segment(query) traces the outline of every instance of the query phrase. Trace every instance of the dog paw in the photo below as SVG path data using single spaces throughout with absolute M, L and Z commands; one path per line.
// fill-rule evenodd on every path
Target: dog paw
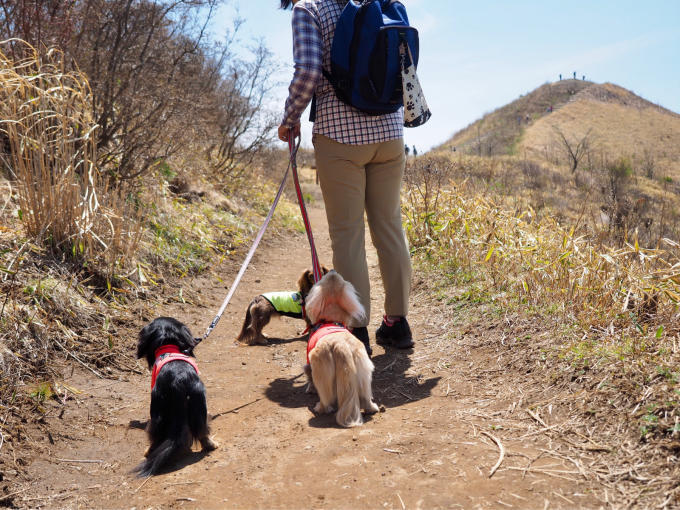
M 150 446 L 145 450 L 144 455 L 145 458 L 149 456 L 151 452 L 151 446 Z
M 210 437 L 208 437 L 201 439 L 201 443 L 203 451 L 211 451 L 216 449 L 219 447 L 219 443 L 218 443 Z
M 365 410 L 365 414 L 374 414 L 380 411 L 380 409 L 375 403 L 371 401 L 370 404 L 370 406 L 366 409 Z
M 314 414 L 329 414 L 334 412 L 335 410 L 332 406 L 328 406 L 326 407 L 322 405 L 320 401 L 319 401 L 313 409 Z

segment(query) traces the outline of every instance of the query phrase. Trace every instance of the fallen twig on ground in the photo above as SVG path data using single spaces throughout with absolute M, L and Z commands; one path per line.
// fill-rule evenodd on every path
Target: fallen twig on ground
M 490 479 L 496 471 L 500 466 L 504 458 L 505 454 L 505 449 L 500 440 L 496 437 L 489 433 L 485 431 L 479 431 L 490 438 L 495 442 L 498 447 L 500 451 L 499 458 L 495 465 L 491 469 L 488 475 Z

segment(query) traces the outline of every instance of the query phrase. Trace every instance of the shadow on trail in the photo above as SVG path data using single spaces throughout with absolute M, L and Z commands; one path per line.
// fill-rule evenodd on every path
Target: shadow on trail
M 190 465 L 197 463 L 210 454 L 210 452 L 202 451 L 193 451 L 189 453 L 182 454 L 173 462 L 167 466 L 167 468 L 160 471 L 159 474 L 169 473 L 180 470 Z
M 128 427 L 131 428 L 145 430 L 149 420 L 148 419 L 143 421 L 134 419 L 129 421 Z
M 423 380 L 419 376 L 406 374 L 411 365 L 410 354 L 414 351 L 406 351 L 388 348 L 384 353 L 371 358 L 375 366 L 373 377 L 373 387 L 374 399 L 378 405 L 382 404 L 388 407 L 397 407 L 412 402 L 421 400 L 431 396 L 433 388 L 436 387 L 441 377 L 435 377 Z
M 277 378 L 271 381 L 265 391 L 265 395 L 269 400 L 278 404 L 283 407 L 292 408 L 309 407 L 315 405 L 318 399 L 316 395 L 305 393 L 307 378 L 302 372 L 302 367 L 300 367 L 300 374 L 296 376 L 288 378 Z
M 315 428 L 344 428 L 337 424 L 335 417 L 335 413 L 332 413 L 324 415 L 320 415 L 314 414 L 310 406 L 310 413 L 312 413 L 312 416 L 308 422 L 309 426 Z M 362 414 L 364 423 L 369 423 L 372 419 L 372 415 Z
M 210 453 L 202 450 L 200 451 L 187 451 L 179 452 L 171 459 L 170 463 L 157 472 L 156 475 L 165 474 L 180 470 L 188 466 L 200 461 Z M 138 420 L 134 419 L 129 421 L 127 428 L 145 430 L 148 420 Z M 142 462 L 143 459 L 139 461 Z
M 299 335 L 295 337 L 289 338 L 271 337 L 267 337 L 268 341 L 270 345 L 278 345 L 291 343 L 301 341 L 307 342 L 308 338 L 308 333 L 303 335 Z
M 169 463 L 161 468 L 154 476 L 171 473 L 176 471 L 180 471 L 186 467 L 199 462 L 204 458 L 209 455 L 210 452 L 202 451 L 195 451 L 178 453 Z
M 265 394 L 268 399 L 279 404 L 283 407 L 292 408 L 298 408 L 305 407 L 309 410 L 310 418 L 308 423 L 310 427 L 319 428 L 341 428 L 337 423 L 335 419 L 335 413 L 320 415 L 315 413 L 313 409 L 319 399 L 315 393 L 305 393 L 306 383 L 306 376 L 302 374 L 289 378 L 278 378 L 270 382 L 269 387 L 265 390 Z M 364 422 L 370 422 L 372 418 L 370 415 L 364 415 Z
M 418 376 L 405 374 L 411 366 L 411 361 L 408 352 L 389 349 L 383 354 L 372 357 L 375 368 L 373 376 L 373 392 L 376 403 L 391 407 L 397 407 L 407 403 L 421 400 L 430 397 L 433 389 L 442 377 L 435 377 L 424 380 Z M 271 381 L 264 394 L 269 400 L 287 408 L 313 407 L 318 400 L 316 394 L 305 394 L 306 378 L 302 372 L 298 376 L 287 378 L 277 378 Z M 332 415 L 327 416 L 315 416 L 310 421 L 310 426 L 324 427 L 329 426 L 337 426 Z

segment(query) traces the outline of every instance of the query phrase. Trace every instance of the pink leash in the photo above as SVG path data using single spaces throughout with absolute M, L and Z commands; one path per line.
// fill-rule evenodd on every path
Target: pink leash
M 272 217 L 279 200 L 283 192 L 289 171 L 292 165 L 292 162 L 297 151 L 297 146 L 293 146 L 291 150 L 291 159 L 278 189 L 277 193 L 263 224 L 260 228 L 248 253 L 244 261 L 241 266 L 237 275 L 229 290 L 227 295 L 215 317 L 202 336 L 195 339 L 197 343 L 205 339 L 212 331 L 216 326 L 234 293 L 257 248 Z
M 296 155 L 300 140 L 296 144 L 291 129 L 288 140 L 290 155 L 289 164 L 278 189 L 277 193 L 263 224 L 260 228 L 248 253 L 217 314 L 202 336 L 195 339 L 197 344 L 206 338 L 213 330 L 221 318 L 252 258 L 263 236 L 266 229 L 270 222 L 276 207 L 284 189 L 289 170 L 292 169 L 296 192 L 309 242 L 311 247 L 314 281 L 317 282 L 322 276 L 319 262 L 315 247 L 310 223 L 307 214 L 299 183 L 297 172 Z

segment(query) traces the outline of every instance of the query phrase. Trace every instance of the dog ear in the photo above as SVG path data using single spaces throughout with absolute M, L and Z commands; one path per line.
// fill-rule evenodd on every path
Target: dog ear
M 137 347 L 137 357 L 138 359 L 146 357 L 150 367 L 153 363 L 153 356 L 155 349 L 156 340 L 159 333 L 156 320 L 145 326 L 140 332 L 139 335 Z
M 187 326 L 181 323 L 179 323 L 177 334 L 177 344 L 180 350 L 187 355 L 194 356 L 193 349 L 197 344 L 196 340 Z
M 298 279 L 297 284 L 298 291 L 300 291 L 303 295 L 309 292 L 311 286 L 309 283 L 309 275 L 311 274 L 310 270 L 305 270 Z
M 321 285 L 317 284 L 312 287 L 307 296 L 305 302 L 305 311 L 308 318 L 312 324 L 316 324 L 318 321 L 326 305 L 323 289 Z
M 348 324 L 352 322 L 350 318 L 359 323 L 365 318 L 365 311 L 360 301 L 356 291 L 350 282 L 343 280 L 342 289 L 338 298 L 338 304 L 348 315 L 346 322 Z
M 298 289 L 304 298 L 309 292 L 315 283 L 314 281 L 313 270 L 308 269 L 303 272 L 298 281 Z

